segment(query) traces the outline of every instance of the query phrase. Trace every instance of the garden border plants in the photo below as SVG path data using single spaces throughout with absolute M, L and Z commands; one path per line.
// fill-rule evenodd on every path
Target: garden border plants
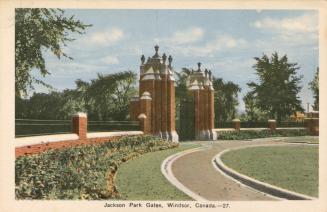
M 125 136 L 113 141 L 104 143 L 79 146 L 63 149 L 51 150 L 39 154 L 22 156 L 15 159 L 15 189 L 16 199 L 119 199 L 119 194 L 113 183 L 115 174 L 119 165 L 124 162 L 132 158 L 137 157 L 145 153 L 177 147 L 178 143 L 169 142 L 153 136 Z
M 258 138 L 277 137 L 288 137 L 301 136 L 305 136 L 309 135 L 309 133 L 307 129 L 278 129 L 274 130 L 267 129 L 263 130 L 245 130 L 235 131 L 237 130 L 231 131 L 217 131 L 217 139 L 220 140 L 239 140 L 254 139 Z

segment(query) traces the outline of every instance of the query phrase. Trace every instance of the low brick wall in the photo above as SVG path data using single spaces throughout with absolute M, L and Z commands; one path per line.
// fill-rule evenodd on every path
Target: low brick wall
M 41 136 L 30 137 L 24 138 L 20 138 L 16 139 L 15 158 L 23 155 L 27 155 L 40 153 L 49 150 L 53 149 L 57 149 L 68 148 L 76 146 L 85 145 L 95 144 L 114 141 L 123 136 L 143 135 L 143 132 L 139 131 L 123 131 L 119 132 L 111 132 L 89 133 L 87 134 L 87 138 L 80 139 L 61 140 L 62 135 Z M 52 139 L 57 136 L 58 136 L 58 142 Z
M 110 137 L 90 138 L 74 140 L 71 140 L 55 142 L 51 142 L 36 144 L 19 147 L 15 147 L 15 158 L 19 157 L 23 155 L 27 155 L 40 153 L 48 150 L 55 149 L 59 149 L 66 148 L 83 145 L 87 145 L 99 143 L 109 142 L 117 139 L 123 136 L 113 136 L 115 137 Z
M 72 124 L 73 134 L 62 134 L 41 136 L 25 137 L 15 139 L 15 156 L 16 158 L 23 155 L 35 154 L 43 152 L 52 149 L 59 149 L 72 147 L 82 145 L 88 145 L 98 143 L 109 142 L 117 139 L 123 136 L 140 135 L 144 133 L 140 131 L 130 131 L 108 132 L 99 132 L 87 133 L 87 115 L 84 113 L 76 113 L 72 119 Z

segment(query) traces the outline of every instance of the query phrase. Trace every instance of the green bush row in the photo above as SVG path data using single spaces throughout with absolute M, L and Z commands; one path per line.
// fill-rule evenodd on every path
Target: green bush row
M 151 136 L 125 136 L 115 141 L 98 144 L 93 144 L 57 150 L 52 150 L 36 155 L 23 156 L 16 159 L 15 164 L 15 187 L 16 199 L 100 199 L 117 198 L 117 193 L 113 185 L 113 190 L 108 184 L 116 171 L 120 163 L 144 153 L 176 147 L 177 144 L 165 141 L 159 138 Z
M 257 138 L 276 137 L 283 137 L 300 136 L 304 136 L 309 135 L 307 130 L 305 129 L 278 129 L 274 131 L 268 130 L 257 130 L 241 131 L 243 130 L 237 131 L 223 131 L 217 132 L 218 136 L 217 136 L 219 140 L 236 140 L 253 139 Z

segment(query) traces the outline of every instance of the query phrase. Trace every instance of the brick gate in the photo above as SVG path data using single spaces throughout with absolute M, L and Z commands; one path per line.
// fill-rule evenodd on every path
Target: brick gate
M 130 102 L 130 116 L 131 120 L 139 120 L 143 133 L 156 135 L 164 139 L 177 142 L 179 138 L 175 128 L 175 100 L 174 73 L 172 67 L 172 56 L 167 57 L 165 53 L 161 56 L 158 54 L 159 46 L 155 46 L 155 54 L 145 60 L 144 54 L 141 57 L 139 87 L 139 96 L 132 98 Z M 183 118 L 195 124 L 191 124 L 180 123 L 179 128 L 190 125 L 192 129 L 179 129 L 180 133 L 186 130 L 191 130 L 195 133 L 190 139 L 194 138 L 198 140 L 215 140 L 217 136 L 214 130 L 214 91 L 212 85 L 212 79 L 211 72 L 206 69 L 202 72 L 201 67 L 201 63 L 198 63 L 198 69 L 189 75 L 187 85 L 189 92 L 193 99 L 189 102 L 181 101 L 180 109 L 185 109 L 186 104 L 190 104 L 191 112 L 184 113 L 182 110 L 182 116 L 186 117 L 188 113 L 190 114 L 190 118 Z

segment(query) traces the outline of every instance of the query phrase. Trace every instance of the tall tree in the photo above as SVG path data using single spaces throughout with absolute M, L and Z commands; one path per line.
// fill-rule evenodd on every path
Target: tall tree
M 87 109 L 90 119 L 99 120 L 124 120 L 127 118 L 129 102 L 130 97 L 136 94 L 137 92 L 133 85 L 135 84 L 136 80 L 136 76 L 134 72 L 130 71 L 126 71 L 107 75 L 103 75 L 99 74 L 97 79 L 92 80 L 87 90 Z
M 275 51 L 270 58 L 265 53 L 261 58 L 255 57 L 256 63 L 253 67 L 255 70 L 258 77 L 258 82 L 250 82 L 248 85 L 253 93 L 256 97 L 256 103 L 259 109 L 269 114 L 270 118 L 275 118 L 279 123 L 284 118 L 288 117 L 297 111 L 304 111 L 301 105 L 301 101 L 298 96 L 297 96 L 301 89 L 300 83 L 303 76 L 298 76 L 296 71 L 300 68 L 297 63 L 289 63 L 286 55 L 279 57 Z
M 180 72 L 175 72 L 175 73 L 177 77 L 176 83 L 176 87 L 175 91 L 177 100 L 178 102 L 179 98 L 186 98 L 188 97 L 187 92 L 187 79 L 190 74 L 191 74 L 191 70 L 187 68 L 182 68 L 182 71 Z
M 313 110 L 314 110 L 318 111 L 319 109 L 319 67 L 318 67 L 314 76 L 314 78 L 309 84 L 311 91 L 312 89 L 314 100 L 314 105 L 312 106 Z
M 239 103 L 238 100 L 238 94 L 241 90 L 241 88 L 236 84 L 230 81 L 226 82 L 224 82 L 222 78 L 217 78 L 213 77 L 213 85 L 215 92 L 215 118 L 216 122 L 220 123 L 235 118 L 237 110 L 237 107 Z
M 59 59 L 62 57 L 73 59 L 63 52 L 63 46 L 66 46 L 67 42 L 75 40 L 70 36 L 69 32 L 74 32 L 80 34 L 84 33 L 84 30 L 91 25 L 87 25 L 78 20 L 74 20 L 74 16 L 66 17 L 64 11 L 59 9 L 55 9 L 35 8 L 31 9 L 27 8 L 19 8 L 15 10 L 15 81 L 16 95 L 26 94 L 29 89 L 33 89 L 33 83 L 41 84 L 48 87 L 52 87 L 43 81 L 34 77 L 30 72 L 35 69 L 40 72 L 43 77 L 51 73 L 46 67 L 44 57 L 43 55 L 45 50 L 48 50 L 54 54 Z
M 133 85 L 136 83 L 136 75 L 130 71 L 126 71 L 107 75 L 103 75 L 99 74 L 97 79 L 92 80 L 90 83 L 83 81 L 79 79 L 75 81 L 76 85 L 76 89 L 66 89 L 60 92 L 50 92 L 49 94 L 41 93 L 35 93 L 28 99 L 23 99 L 16 95 L 16 118 L 54 119 L 70 119 L 72 115 L 77 112 L 87 112 L 90 120 L 126 120 L 128 114 L 129 98 L 137 93 Z
M 248 92 L 243 98 L 243 100 L 245 104 L 245 109 L 246 115 L 245 113 L 243 119 L 252 122 L 262 121 L 266 121 L 269 117 L 264 113 L 257 107 L 256 97 L 252 92 Z
M 247 114 L 250 122 L 251 121 L 256 121 L 257 117 L 256 116 L 256 105 L 255 98 L 253 94 L 254 93 L 248 92 L 243 98 L 243 100 L 245 104 L 245 111 Z

